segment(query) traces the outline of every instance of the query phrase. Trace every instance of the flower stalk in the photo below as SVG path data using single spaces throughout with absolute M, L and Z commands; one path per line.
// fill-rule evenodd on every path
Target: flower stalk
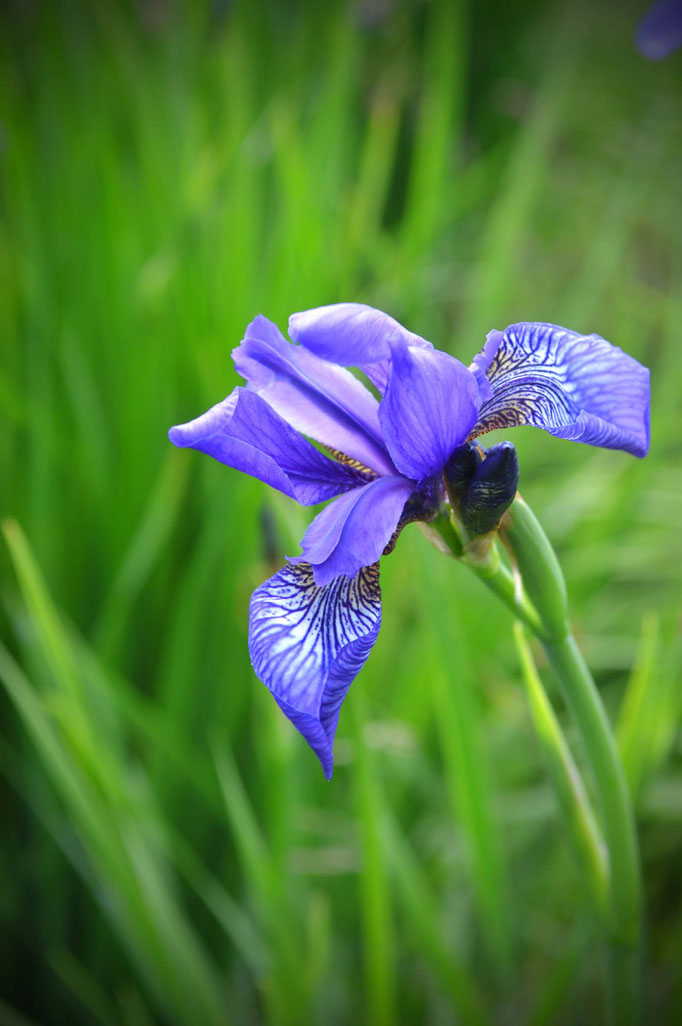
M 526 630 L 518 620 L 514 626 L 514 635 L 531 715 L 547 767 L 558 801 L 567 836 L 574 849 L 579 866 L 584 872 L 601 919 L 607 920 L 609 912 L 610 888 L 608 858 L 606 848 L 594 811 L 578 769 L 536 667 Z
M 589 869 L 596 911 L 605 928 L 609 944 L 608 960 L 610 1017 L 619 1026 L 639 1021 L 639 954 L 641 923 L 641 885 L 639 859 L 633 810 L 613 733 L 592 676 L 572 634 L 568 620 L 565 581 L 556 555 L 536 516 L 518 495 L 501 522 L 499 536 L 511 559 L 512 571 L 503 564 L 495 540 L 490 538 L 486 559 L 470 544 L 463 544 L 460 558 L 497 594 L 541 643 L 582 742 L 597 801 L 596 823 L 584 786 L 532 661 L 530 650 L 520 629 L 516 636 L 534 721 L 544 748 L 552 760 L 551 775 L 563 813 L 570 818 L 569 825 Z

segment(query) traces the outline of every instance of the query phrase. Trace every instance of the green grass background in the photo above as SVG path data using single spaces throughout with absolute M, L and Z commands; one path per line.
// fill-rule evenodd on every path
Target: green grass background
M 680 198 L 682 56 L 650 64 L 635 51 L 631 35 L 642 5 L 424 2 L 174 4 L 150 0 L 137 5 L 17 3 L 4 8 L 0 48 L 0 459 L 6 543 L 0 553 L 2 841 L 0 856 L 1 1022 L 10 1026 L 214 1026 L 230 1024 L 588 1024 L 601 1022 L 601 946 L 584 881 L 570 855 L 525 701 L 508 615 L 465 569 L 440 555 L 411 527 L 382 567 L 384 623 L 376 649 L 343 708 L 332 783 L 251 672 L 246 645 L 248 595 L 297 545 L 308 514 L 258 483 L 167 442 L 167 426 L 196 416 L 237 384 L 229 353 L 259 310 L 285 327 L 289 312 L 339 300 L 370 301 L 468 363 L 489 329 L 522 319 L 547 320 L 603 335 L 652 367 L 652 451 L 645 461 L 563 442 L 532 429 L 515 430 L 524 494 L 544 523 L 565 568 L 575 628 L 615 726 L 638 813 L 646 894 L 646 1022 L 682 1022 L 682 779 L 680 674 L 682 229 Z

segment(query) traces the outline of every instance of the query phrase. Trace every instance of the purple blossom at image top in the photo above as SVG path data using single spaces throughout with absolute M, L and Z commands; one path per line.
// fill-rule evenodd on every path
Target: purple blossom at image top
M 471 441 L 493 429 L 532 424 L 562 438 L 644 456 L 649 447 L 649 372 L 640 363 L 596 334 L 584 335 L 552 324 L 523 322 L 492 332 L 469 368 L 378 310 L 361 304 L 342 303 L 293 314 L 289 321 L 290 343 L 270 320 L 258 315 L 232 354 L 237 371 L 248 382 L 198 418 L 169 430 L 174 445 L 194 448 L 260 480 L 307 506 L 334 499 L 313 518 L 302 539 L 302 551 L 252 594 L 249 616 L 249 651 L 256 674 L 317 755 L 328 779 L 333 769 L 333 744 L 341 703 L 376 641 L 381 622 L 380 557 L 391 552 L 402 527 L 413 521 L 430 521 L 448 500 L 443 472 L 456 474 L 466 466 L 466 496 L 485 495 L 492 476 L 510 469 L 511 492 L 488 523 L 479 509 L 471 515 L 475 533 L 491 530 L 511 501 L 519 478 L 515 450 L 508 442 L 483 451 Z M 380 400 L 347 368 L 356 367 L 373 383 Z
M 676 50 L 682 46 L 682 0 L 660 0 L 652 5 L 639 22 L 636 32 L 636 39 L 637 47 L 642 55 L 653 61 L 659 61 L 665 59 Z

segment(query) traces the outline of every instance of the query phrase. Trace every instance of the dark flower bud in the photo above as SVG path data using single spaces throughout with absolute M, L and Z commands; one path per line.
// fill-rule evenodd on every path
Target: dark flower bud
M 480 448 L 471 442 L 467 442 L 454 450 L 445 467 L 444 474 L 444 480 L 451 501 L 457 503 L 461 500 L 475 473 L 482 460 Z
M 487 449 L 485 457 L 476 468 L 460 500 L 460 514 L 464 525 L 469 535 L 479 535 L 487 533 L 495 528 L 515 497 L 519 479 L 519 465 L 517 453 L 512 443 L 504 442 Z

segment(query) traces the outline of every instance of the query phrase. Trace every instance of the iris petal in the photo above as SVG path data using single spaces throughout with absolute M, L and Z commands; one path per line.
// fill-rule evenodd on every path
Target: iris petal
M 651 60 L 657 61 L 664 59 L 682 45 L 682 0 L 658 0 L 648 10 L 639 23 L 636 34 L 637 47 L 643 55 Z
M 491 389 L 490 398 L 482 404 L 474 436 L 495 428 L 531 424 L 542 428 L 556 436 L 602 447 L 621 449 L 640 457 L 646 454 L 649 444 L 649 371 L 634 359 L 596 334 L 586 336 L 555 325 L 540 323 L 518 323 L 502 332 L 491 332 L 484 350 L 474 360 L 474 373 L 485 373 Z
M 406 502 L 416 487 L 414 482 L 398 476 L 380 478 L 339 498 L 323 509 L 310 524 L 302 540 L 303 555 L 290 560 L 293 564 L 301 562 L 312 563 L 317 585 L 324 585 L 340 574 L 354 576 L 362 566 L 370 565 L 378 560 L 396 528 Z
M 168 436 L 175 446 L 193 448 L 208 454 L 220 462 L 253 476 L 294 498 L 303 505 L 316 504 L 365 483 L 366 477 L 351 468 L 335 462 L 319 452 L 276 413 L 256 394 L 238 386 L 227 398 L 191 422 L 171 428 Z
M 320 760 L 325 776 L 330 779 L 333 768 L 333 744 L 341 705 L 352 682 L 362 668 L 377 638 L 381 621 L 381 597 L 378 566 L 363 567 L 353 578 L 339 577 L 323 587 L 317 586 L 310 564 L 300 563 L 286 566 L 257 589 L 251 598 L 249 624 L 249 650 L 255 673 L 270 691 L 284 713 L 301 733 Z
M 339 303 L 295 313 L 289 318 L 289 333 L 291 337 L 322 358 L 346 366 L 356 366 L 383 360 L 390 357 L 393 343 L 400 341 L 420 347 L 433 348 L 430 343 L 406 329 L 386 313 L 364 304 L 354 303 Z
M 386 393 L 380 405 L 379 414 L 383 435 L 395 466 L 404 476 L 419 480 L 441 473 L 454 449 L 464 441 L 476 422 L 479 402 L 479 389 L 474 375 L 460 362 L 444 352 L 407 346 L 394 348 Z
M 344 366 L 357 366 L 365 373 L 382 394 L 385 390 L 393 347 L 397 344 L 433 349 L 431 343 L 406 329 L 397 321 L 386 313 L 365 304 L 351 303 L 338 303 L 293 314 L 289 320 L 289 333 L 292 338 L 322 358 Z
M 259 316 L 248 327 L 243 341 L 232 353 L 237 370 L 247 381 L 249 389 L 257 393 L 293 427 L 323 444 L 343 452 L 376 472 L 393 473 L 394 469 L 382 440 L 378 420 L 378 404 L 371 392 L 346 369 L 326 362 L 304 348 L 287 341 L 276 326 L 265 317 Z

